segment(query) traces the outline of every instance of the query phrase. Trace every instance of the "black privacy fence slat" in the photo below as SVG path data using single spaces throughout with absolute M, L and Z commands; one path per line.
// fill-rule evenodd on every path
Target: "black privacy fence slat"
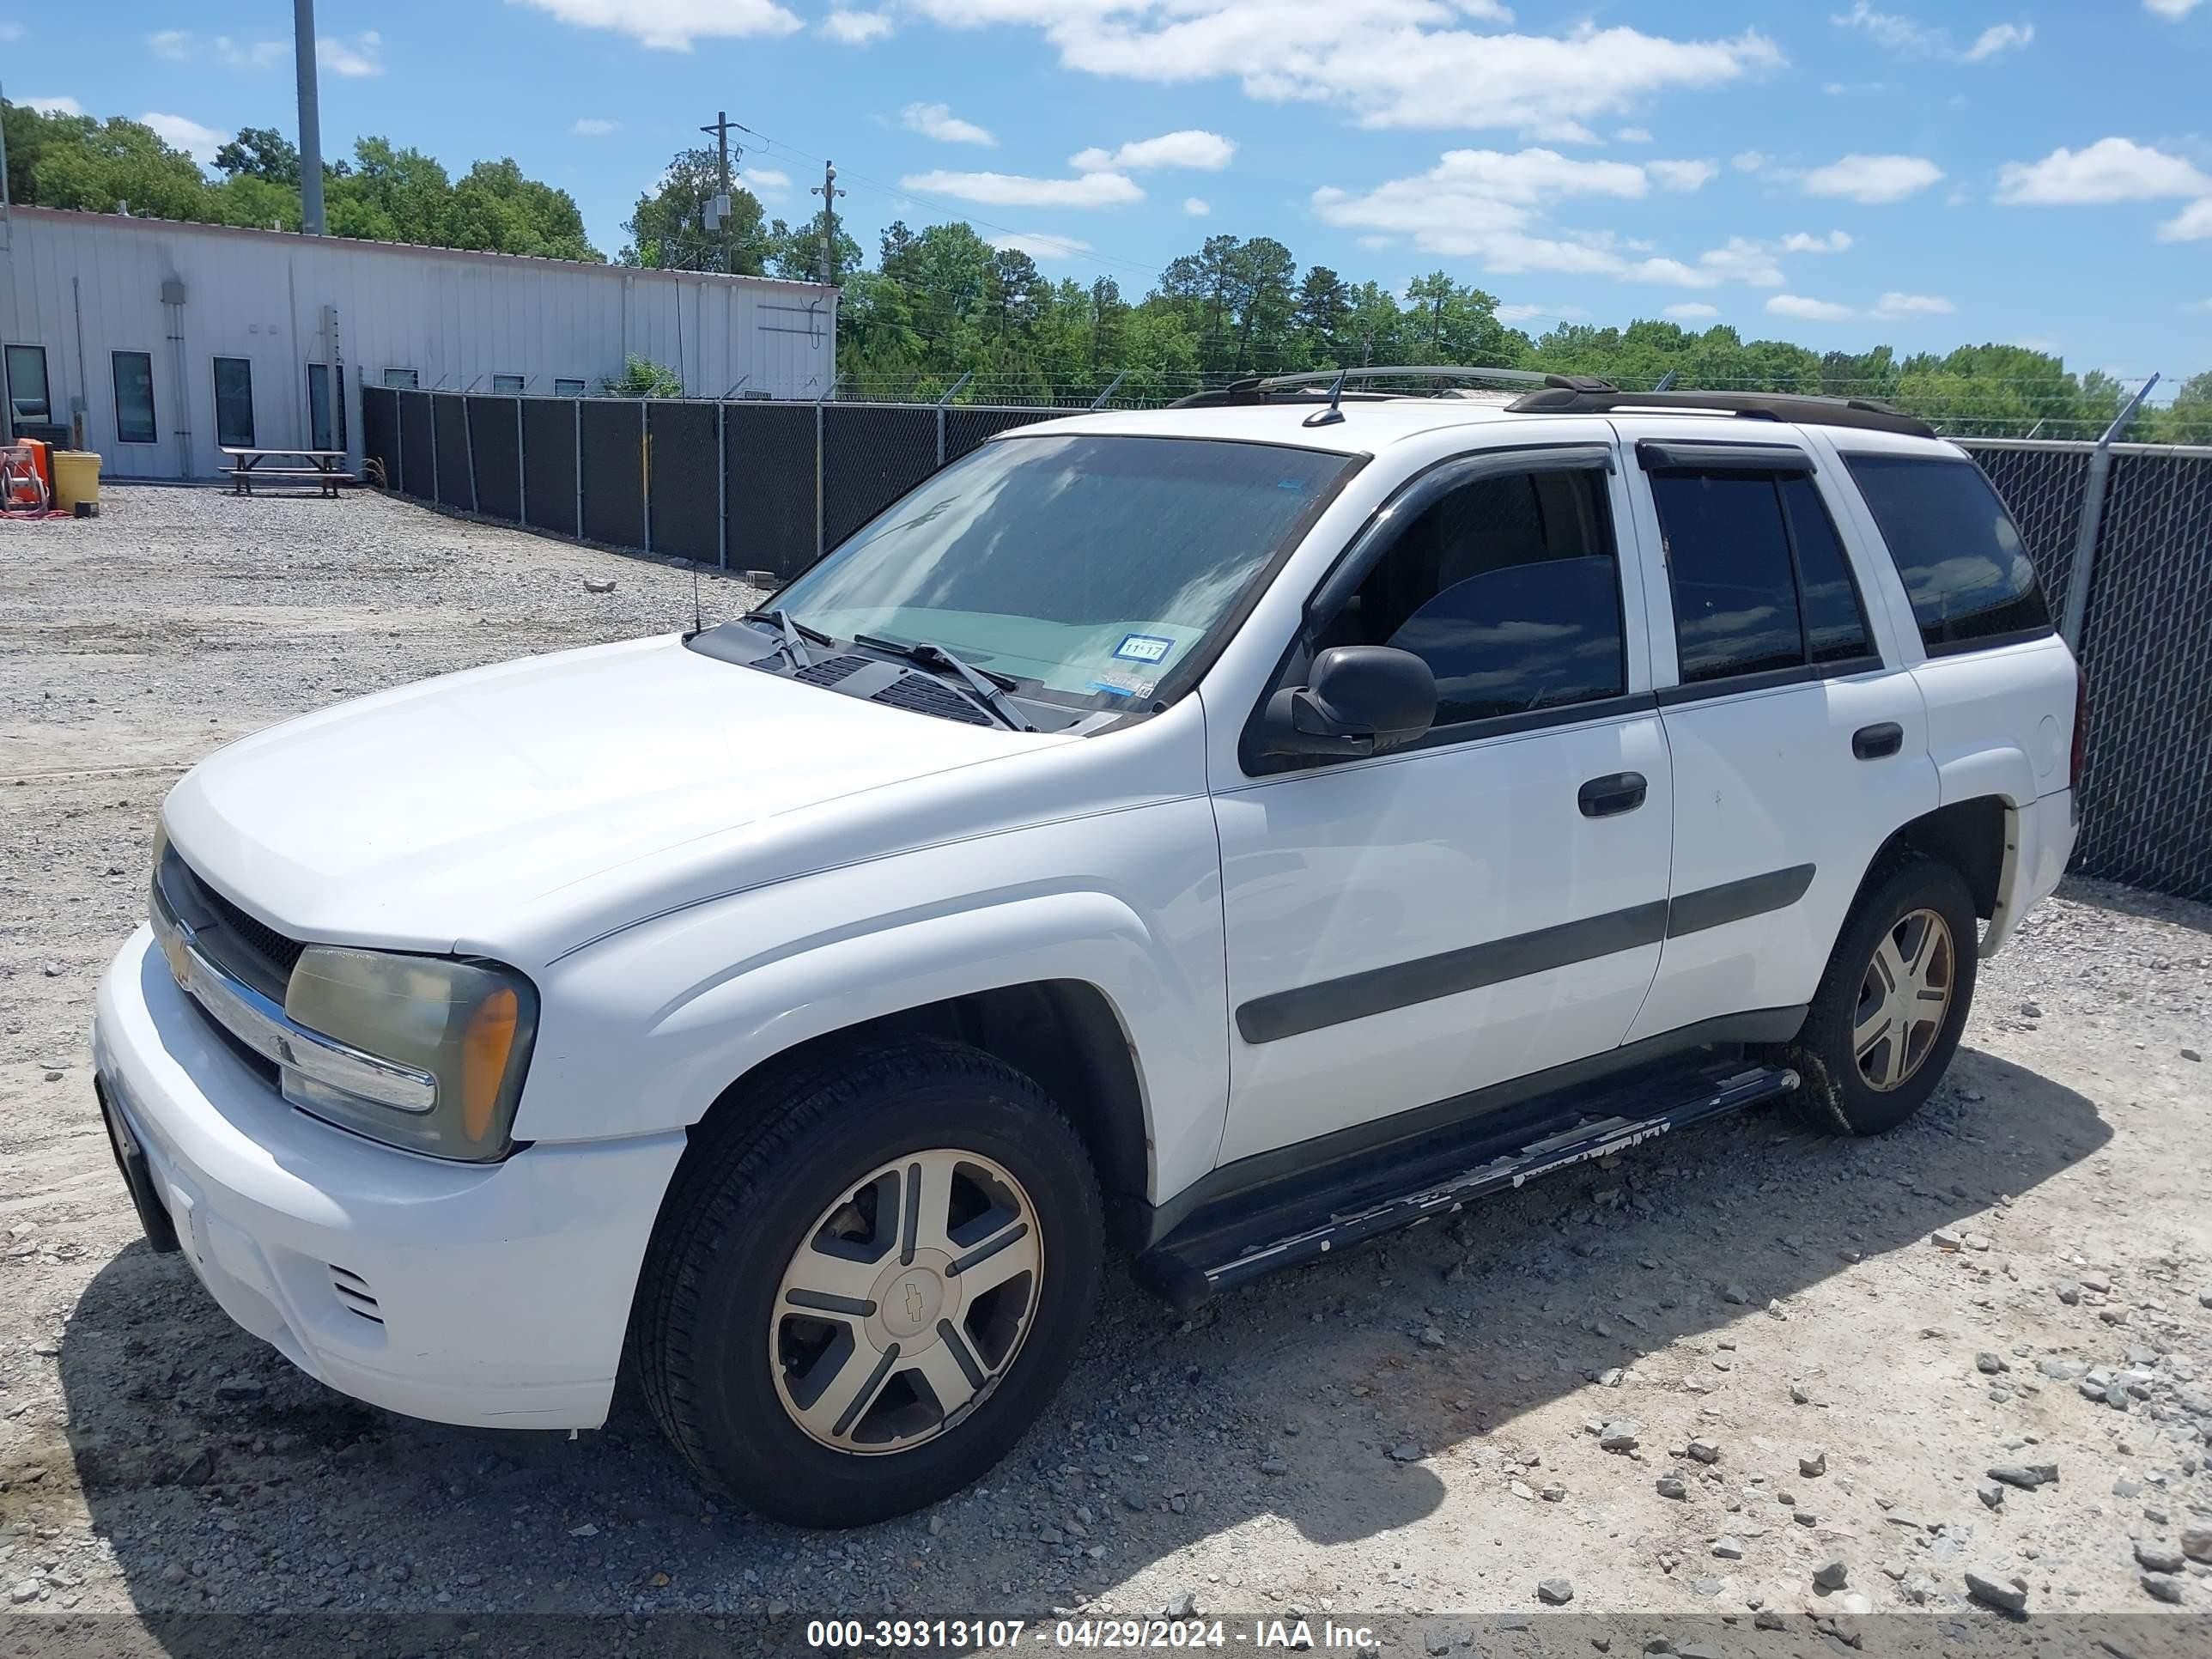
M 518 398 L 475 396 L 466 398 L 467 428 L 476 497 L 474 511 L 513 522 L 523 518 Z
M 372 395 L 375 389 L 365 389 L 362 402 L 362 447 L 365 460 L 376 462 L 386 486 L 397 489 L 399 482 L 397 398 L 393 394 Z
M 466 511 L 477 510 L 471 474 L 471 453 L 465 400 L 459 394 L 434 394 L 431 397 L 436 473 L 435 499 L 442 505 Z
M 727 565 L 734 570 L 765 570 L 781 579 L 793 575 L 813 562 L 819 550 L 816 459 L 817 416 L 827 412 L 810 404 L 759 403 L 724 404 L 724 453 L 727 521 Z
M 648 404 L 649 468 L 647 483 L 653 552 L 714 564 L 720 559 L 721 509 L 717 404 L 707 403 L 657 401 Z
M 938 411 L 932 406 L 823 405 L 822 447 L 823 528 L 824 547 L 840 544 L 886 505 L 937 469 Z
M 788 580 L 930 473 L 1005 430 L 1081 411 L 1057 409 L 470 397 L 362 387 L 362 443 L 398 493 L 618 549 L 678 556 Z M 2212 453 L 2125 447 L 2115 453 L 2091 574 L 2081 657 L 2091 683 L 2089 745 L 2075 871 L 2197 899 L 2212 899 Z M 2092 474 L 2088 444 L 1964 442 L 1992 479 L 2019 525 L 2055 616 L 2063 611 Z
M 400 471 L 392 485 L 404 493 L 423 500 L 435 500 L 431 400 L 428 394 L 418 392 L 401 392 L 389 394 L 396 398 Z M 374 390 L 364 388 L 364 401 L 376 395 Z
M 577 404 L 581 441 L 583 537 L 622 548 L 647 548 L 644 510 L 645 425 L 642 404 L 636 401 L 585 401 Z
M 581 537 L 578 512 L 577 435 L 580 404 L 570 399 L 519 398 L 523 440 L 523 512 L 520 521 L 533 528 L 574 537 Z

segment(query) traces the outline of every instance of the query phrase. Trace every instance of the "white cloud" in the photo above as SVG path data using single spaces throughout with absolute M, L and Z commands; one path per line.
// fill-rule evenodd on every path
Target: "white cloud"
M 139 122 L 156 133 L 163 141 L 176 149 L 185 151 L 204 166 L 211 165 L 216 150 L 228 140 L 228 135 L 181 116 L 150 111 L 137 117 Z
M 1316 216 L 1333 226 L 1408 238 L 1423 252 L 1479 260 L 1488 272 L 1512 275 L 1537 271 L 1598 276 L 1686 287 L 1710 287 L 1730 281 L 1778 286 L 1783 279 L 1768 247 L 1738 238 L 1699 257 L 1695 264 L 1650 252 L 1649 245 L 1623 240 L 1606 232 L 1554 231 L 1541 221 L 1544 208 L 1573 196 L 1638 199 L 1648 196 L 1658 169 L 1623 161 L 1571 159 L 1553 149 L 1532 149 L 1512 153 L 1465 149 L 1445 152 L 1437 167 L 1422 174 L 1386 182 L 1362 193 L 1322 186 L 1310 199 Z
M 1091 245 L 1084 240 L 1039 233 L 1011 233 L 994 235 L 989 239 L 993 246 L 1000 249 L 1024 252 L 1035 260 L 1046 261 L 1070 258 L 1091 252 Z
M 2033 23 L 2001 23 L 1984 29 L 1964 54 L 1965 61 L 1978 64 L 2008 51 L 2025 48 L 2035 38 Z
M 231 68 L 252 70 L 264 70 L 275 68 L 293 57 L 295 49 L 289 40 L 274 40 L 241 44 L 227 36 L 217 36 L 214 43 L 217 56 Z M 339 69 L 325 55 L 332 51 L 345 52 L 343 43 L 325 39 L 318 42 L 319 58 L 339 74 L 370 74 L 380 72 L 380 65 L 367 70 Z M 359 38 L 368 44 L 363 62 L 375 58 L 378 40 L 373 33 Z
M 1071 158 L 1069 165 L 1079 172 L 1147 169 L 1164 167 L 1216 171 L 1226 167 L 1237 151 L 1234 142 L 1209 131 L 1188 129 L 1121 145 L 1118 149 L 1087 149 Z
M 1500 305 L 1494 313 L 1499 320 L 1509 325 L 1534 320 L 1571 321 L 1586 319 L 1590 314 L 1587 309 L 1574 306 L 1553 307 L 1524 303 Z
M 21 38 L 24 32 L 21 24 L 11 21 L 0 21 L 0 42 L 9 42 Z
M 985 205 L 1033 207 L 1092 208 L 1130 204 L 1144 199 L 1144 191 L 1127 175 L 1109 172 L 1091 173 L 1072 179 L 1044 179 L 991 172 L 933 171 L 902 178 L 902 188 L 926 194 L 946 196 Z
M 2212 239 L 2212 197 L 2193 202 L 2173 219 L 2162 223 L 2158 228 L 2158 239 L 2162 241 L 2193 241 Z
M 318 37 L 317 58 L 323 69 L 343 77 L 354 78 L 380 76 L 383 72 L 380 37 L 376 31 L 367 31 L 346 40 L 336 37 Z
M 164 30 L 149 34 L 147 38 L 148 47 L 155 56 L 172 62 L 186 62 L 191 55 L 191 37 L 187 32 L 178 30 Z M 0 40 L 13 39 L 20 30 L 17 25 L 0 25 Z
M 2006 204 L 2074 205 L 2212 195 L 2212 179 L 2180 157 L 2117 137 L 2104 138 L 2078 151 L 2060 148 L 2035 163 L 2007 163 L 2000 171 L 1996 200 Z
M 1629 126 L 1618 129 L 1614 135 L 1616 141 L 1626 143 L 1643 144 L 1653 142 L 1653 135 L 1648 129 L 1639 126 Z
M 1182 203 L 1182 210 L 1186 216 L 1196 217 L 1208 216 L 1212 211 L 1211 204 L 1206 199 L 1193 196 L 1186 198 Z
M 995 146 L 998 141 L 991 132 L 978 125 L 954 116 L 946 103 L 915 103 L 908 104 L 901 113 L 901 124 L 908 129 L 939 142 Z
M 1655 161 L 1645 165 L 1650 174 L 1666 190 L 1680 192 L 1694 191 L 1717 176 L 1719 169 L 1714 163 L 1705 161 Z
M 1472 21 L 1509 21 L 1510 12 L 1492 0 L 910 0 L 915 9 L 951 27 L 1019 23 L 1042 30 L 1065 66 L 1091 73 L 1164 83 L 1235 76 L 1249 96 L 1267 101 L 1313 100 L 1344 104 L 1370 127 L 1513 127 L 1553 141 L 1590 142 L 1589 120 L 1628 111 L 1661 92 L 1724 86 L 1785 63 L 1773 42 L 1753 30 L 1729 40 L 1677 40 L 1628 27 L 1583 25 L 1560 36 L 1477 32 L 1463 26 Z
M 1821 237 L 1805 233 L 1793 233 L 1784 237 L 1781 245 L 1783 252 L 1792 253 L 1826 253 L 1844 252 L 1852 246 L 1853 240 L 1849 234 L 1838 229 Z
M 802 20 L 774 0 L 520 0 L 573 26 L 611 30 L 629 35 L 647 47 L 688 52 L 696 40 L 788 35 L 803 28 Z
M 1876 319 L 1894 319 L 1915 317 L 1953 314 L 1956 309 L 1953 302 L 1941 296 L 1914 295 L 1892 291 L 1884 293 L 1873 308 L 1872 313 Z
M 570 129 L 574 135 L 582 137 L 601 137 L 609 135 L 621 130 L 622 123 L 607 118 L 577 118 Z
M 1945 38 L 1942 30 L 1928 28 L 1905 15 L 1878 11 L 1866 0 L 1858 0 L 1849 13 L 1832 15 L 1831 21 L 1836 27 L 1859 30 L 1885 46 L 1894 50 L 1930 52 L 1942 49 Z
M 884 12 L 833 10 L 823 21 L 817 32 L 824 37 L 845 45 L 865 46 L 891 34 L 894 27 L 890 18 Z
M 755 167 L 743 173 L 737 181 L 739 186 L 750 190 L 757 198 L 769 201 L 778 200 L 790 193 L 792 180 L 787 173 L 772 167 Z
M 1802 320 L 1830 322 L 1851 319 L 1856 314 L 1850 307 L 1830 301 L 1784 294 L 1769 297 L 1764 309 L 1770 314 Z
M 1935 184 L 1945 176 L 1942 170 L 1926 158 L 1895 155 L 1873 155 L 1853 154 L 1805 174 L 1802 185 L 1808 195 L 1845 198 L 1865 204 L 1880 204 L 1900 200 Z
M 1768 158 L 1762 153 L 1756 150 L 1745 150 L 1731 157 L 1730 165 L 1734 170 L 1747 173 L 1759 172 L 1767 165 Z
M 21 100 L 24 106 L 47 115 L 78 116 L 83 113 L 82 107 L 77 100 L 71 96 L 33 97 Z
M 2185 17 L 2200 3 L 2202 0 L 2144 0 L 2145 7 L 2153 13 L 2170 20 L 2179 21 Z
M 1670 305 L 1664 308 L 1664 315 L 1679 321 L 1702 321 L 1717 317 L 1720 313 L 1717 307 L 1704 302 L 1691 301 Z
M 2201 312 L 2212 313 L 2212 296 L 2204 300 L 2191 302 L 2186 302 L 2180 307 L 2186 312 Z

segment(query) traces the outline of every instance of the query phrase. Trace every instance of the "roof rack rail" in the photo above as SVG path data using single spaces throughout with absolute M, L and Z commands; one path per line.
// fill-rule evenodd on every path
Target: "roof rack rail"
M 1809 425 L 1853 428 L 1932 438 L 1938 435 L 1931 426 L 1890 404 L 1874 399 L 1829 398 L 1800 394 L 1705 392 L 1679 390 L 1629 392 L 1609 389 L 1600 391 L 1556 384 L 1524 395 L 1506 407 L 1510 413 L 1603 414 L 1628 411 L 1720 411 L 1740 416 Z
M 1478 365 L 1370 365 L 1243 378 L 1221 387 L 1187 396 L 1170 406 L 1179 408 L 1258 404 L 1278 399 L 1335 397 L 1339 401 L 1376 401 L 1407 395 L 1397 391 L 1349 389 L 1353 383 L 1423 380 L 1478 380 L 1595 393 L 1613 392 L 1612 383 L 1594 377 L 1549 374 L 1532 370 Z

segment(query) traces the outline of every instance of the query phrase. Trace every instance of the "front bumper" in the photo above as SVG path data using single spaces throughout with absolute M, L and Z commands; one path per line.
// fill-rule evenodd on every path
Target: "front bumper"
M 433 1420 L 483 1427 L 592 1427 L 605 1420 L 641 1262 L 659 1203 L 684 1145 L 680 1132 L 608 1142 L 534 1146 L 494 1166 L 451 1163 L 388 1149 L 295 1112 L 225 1042 L 177 986 L 143 926 L 116 957 L 100 988 L 93 1040 L 100 1094 L 143 1151 L 150 1191 L 173 1220 L 182 1252 L 228 1315 L 330 1387 L 377 1406 Z

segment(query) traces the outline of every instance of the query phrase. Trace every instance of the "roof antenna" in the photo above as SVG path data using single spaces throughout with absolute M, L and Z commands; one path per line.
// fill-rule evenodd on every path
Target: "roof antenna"
M 687 641 L 703 632 L 703 617 L 701 598 L 700 581 L 700 562 L 695 555 L 690 561 L 694 592 L 694 629 L 691 635 L 685 636 Z
M 1310 415 L 1301 424 L 1306 428 L 1316 428 L 1341 422 L 1345 417 L 1340 406 L 1340 398 L 1349 368 L 1340 368 L 1330 386 L 1328 406 Z

